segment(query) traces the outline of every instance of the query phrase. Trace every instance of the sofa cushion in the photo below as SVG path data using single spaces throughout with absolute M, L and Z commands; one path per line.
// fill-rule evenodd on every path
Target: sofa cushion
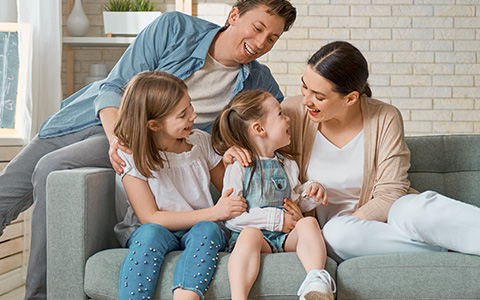
M 354 258 L 343 262 L 338 266 L 337 273 L 338 300 L 355 299 L 475 299 L 480 299 L 480 286 L 478 282 L 480 275 L 480 257 L 476 256 L 457 253 L 426 253 L 371 256 Z
M 439 136 L 427 136 L 407 137 L 406 141 L 411 153 L 411 166 L 408 177 L 412 187 L 420 191 L 433 190 L 450 197 L 478 206 L 480 206 L 480 163 L 480 135 L 441 135 Z
M 298 258 L 296 253 L 277 253 L 275 254 L 262 254 L 262 261 L 258 278 L 250 293 L 249 299 L 298 299 L 296 293 L 306 274 Z M 118 280 L 120 268 L 127 253 L 128 249 L 111 249 L 97 253 L 88 259 L 86 266 L 85 291 L 90 298 L 97 300 L 111 300 L 118 299 Z M 209 289 L 205 294 L 205 299 L 230 299 L 230 288 L 228 279 L 227 268 L 229 253 L 221 252 L 216 272 Z M 173 276 L 176 263 L 181 254 L 180 250 L 167 254 L 162 267 L 155 293 L 155 299 L 172 299 L 171 287 L 173 283 Z M 334 279 L 336 274 L 336 263 L 329 257 L 327 263 L 327 269 Z

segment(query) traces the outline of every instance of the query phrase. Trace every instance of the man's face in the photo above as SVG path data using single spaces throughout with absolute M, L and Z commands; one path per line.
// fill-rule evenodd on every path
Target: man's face
M 230 25 L 228 29 L 230 33 L 232 45 L 227 47 L 232 47 L 232 58 L 236 64 L 246 64 L 260 57 L 272 49 L 278 39 L 283 32 L 285 22 L 283 18 L 277 15 L 271 15 L 267 10 L 266 6 L 262 5 L 246 12 L 240 17 L 238 9 L 234 7 L 229 17 Z

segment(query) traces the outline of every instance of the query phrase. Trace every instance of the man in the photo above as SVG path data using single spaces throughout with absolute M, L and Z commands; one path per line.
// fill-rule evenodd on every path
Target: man
M 232 9 L 224 27 L 220 27 L 207 21 L 175 12 L 165 13 L 141 32 L 129 47 L 105 80 L 91 84 L 66 99 L 58 112 L 45 121 L 38 134 L 6 167 L 0 174 L 0 231 L 35 201 L 32 219 L 32 240 L 25 299 L 46 299 L 46 178 L 51 171 L 82 167 L 113 167 L 118 174 L 122 173 L 121 162 L 115 151 L 124 146 L 118 145 L 113 129 L 121 97 L 122 88 L 135 74 L 147 70 L 161 70 L 171 73 L 186 81 L 198 117 L 196 127 L 207 131 L 216 114 L 237 93 L 243 90 L 256 89 L 267 90 L 282 102 L 283 96 L 267 67 L 254 60 L 270 51 L 282 33 L 290 28 L 296 17 L 296 10 L 288 0 L 239 0 Z

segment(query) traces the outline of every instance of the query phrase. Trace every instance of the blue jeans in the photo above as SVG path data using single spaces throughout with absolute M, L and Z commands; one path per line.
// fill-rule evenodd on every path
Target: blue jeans
M 152 299 L 158 279 L 159 272 L 165 256 L 169 252 L 177 250 L 184 250 L 176 265 L 172 290 L 179 288 L 196 292 L 203 300 L 203 293 L 207 290 L 217 264 L 218 253 L 225 248 L 225 237 L 219 226 L 212 222 L 204 221 L 196 224 L 189 230 L 172 232 L 160 225 L 151 223 L 145 224 L 136 229 L 127 243 L 129 250 L 121 269 L 119 279 L 119 299 Z

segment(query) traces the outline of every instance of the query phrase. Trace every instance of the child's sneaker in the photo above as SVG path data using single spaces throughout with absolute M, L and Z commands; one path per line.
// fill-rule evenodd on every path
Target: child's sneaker
M 336 286 L 334 281 L 326 270 L 322 269 L 323 270 L 311 270 L 307 275 L 305 279 L 299 289 L 296 295 L 300 296 L 300 300 L 334 300 L 334 294 L 336 291 Z

